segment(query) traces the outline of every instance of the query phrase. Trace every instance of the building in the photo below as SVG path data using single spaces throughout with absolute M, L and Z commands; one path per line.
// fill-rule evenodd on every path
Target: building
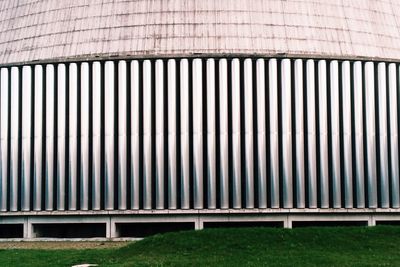
M 399 138 L 398 133 L 400 76 L 400 4 L 394 0 L 340 1 L 312 0 L 134 0 L 74 0 L 62 1 L 40 0 L 0 0 L 0 7 L 0 232 L 2 237 L 114 237 L 139 236 L 158 231 L 247 224 L 258 225 L 279 224 L 290 227 L 310 222 L 364 223 L 369 224 L 400 221 L 399 176 Z

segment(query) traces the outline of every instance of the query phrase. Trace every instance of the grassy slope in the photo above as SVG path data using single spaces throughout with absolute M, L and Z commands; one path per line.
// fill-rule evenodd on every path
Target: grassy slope
M 400 227 L 381 226 L 372 228 L 361 227 L 331 228 L 300 228 L 291 230 L 267 228 L 214 229 L 157 235 L 118 249 L 72 250 L 0 250 L 0 261 L 2 266 L 67 266 L 80 263 L 97 263 L 103 266 L 185 265 L 241 266 L 245 265 L 282 266 L 382 266 L 400 266 Z

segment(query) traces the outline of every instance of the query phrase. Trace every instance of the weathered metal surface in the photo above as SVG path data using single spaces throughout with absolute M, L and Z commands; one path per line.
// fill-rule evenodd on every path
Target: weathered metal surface
M 198 53 L 212 54 L 245 53 L 271 55 L 281 53 L 297 55 L 336 56 L 357 56 L 400 59 L 399 11 L 400 5 L 396 0 L 337 1 L 324 0 L 312 1 L 300 0 L 274 1 L 256 0 L 223 0 L 219 1 L 189 0 L 157 0 L 153 1 L 143 0 L 132 1 L 120 0 L 115 1 L 97 0 L 82 1 L 78 0 L 61 1 L 41 0 L 24 0 L 20 1 L 0 0 L 0 64 L 49 59 L 72 58 L 79 57 L 84 59 L 92 55 L 114 56 L 139 55 L 180 55 Z

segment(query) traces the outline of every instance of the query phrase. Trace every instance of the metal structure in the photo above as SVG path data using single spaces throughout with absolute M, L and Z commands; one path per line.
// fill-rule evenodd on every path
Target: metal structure
M 364 222 L 374 226 L 376 221 L 400 221 L 399 148 L 398 130 L 400 87 L 399 47 L 391 42 L 400 39 L 398 26 L 384 24 L 383 20 L 371 21 L 378 15 L 368 17 L 369 23 L 382 23 L 382 35 L 371 29 L 364 35 L 384 36 L 386 42 L 359 43 L 326 38 L 316 48 L 306 42 L 293 45 L 297 35 L 290 30 L 295 17 L 321 15 L 318 9 L 331 4 L 324 1 L 234 1 L 232 8 L 228 2 L 218 1 L 212 5 L 206 1 L 147 1 L 95 1 L 82 6 L 79 1 L 64 1 L 57 6 L 47 1 L 0 1 L 0 16 L 6 21 L 0 33 L 0 230 L 15 225 L 25 238 L 63 235 L 62 229 L 76 224 L 94 226 L 96 232 L 76 234 L 84 236 L 120 237 L 134 235 L 130 229 L 160 223 L 199 229 L 216 222 L 281 222 L 287 228 L 293 223 L 308 221 L 337 221 Z M 206 43 L 179 43 L 176 32 L 163 36 L 163 27 L 170 25 L 168 14 L 174 13 L 174 29 L 192 24 L 178 19 L 190 12 L 194 21 L 203 21 L 190 33 L 198 34 L 208 23 L 206 18 L 218 19 L 218 11 L 223 21 L 215 21 L 215 28 L 224 26 L 226 30 L 251 28 L 250 35 L 234 36 L 237 47 L 229 48 L 229 34 L 188 36 L 194 40 L 200 39 Z M 326 34 L 337 31 L 343 21 L 359 21 L 346 25 L 349 37 L 359 34 L 360 15 L 375 11 L 386 15 L 393 11 L 388 21 L 400 21 L 400 15 L 395 13 L 396 1 L 368 1 L 367 8 L 354 10 L 355 0 L 347 5 L 331 5 L 341 11 L 334 26 L 323 29 Z M 157 16 L 167 19 L 158 25 L 159 36 L 142 37 L 139 33 L 129 38 L 122 34 L 131 28 L 146 29 L 155 26 L 149 18 Z M 271 30 L 286 30 L 286 36 L 273 47 L 263 41 L 270 33 L 257 37 L 265 27 Z M 70 47 L 60 55 L 59 45 L 45 46 L 40 40 L 53 35 L 58 39 L 63 33 L 66 38 L 62 44 Z M 100 49 L 95 44 L 102 31 L 94 22 L 96 18 L 107 22 L 110 32 Z M 270 25 L 264 15 L 274 13 L 277 18 L 291 17 L 282 26 L 278 22 Z M 312 25 L 296 24 L 299 31 L 320 29 L 317 18 Z M 73 39 L 90 30 L 94 39 L 79 42 Z M 50 25 L 73 22 L 77 28 L 56 27 L 49 33 Z M 89 10 L 98 13 L 86 26 L 84 13 Z M 230 14 L 240 13 L 241 22 L 227 20 Z M 141 11 L 107 13 L 139 6 Z M 45 15 L 54 11 L 58 16 L 54 21 Z M 118 28 L 120 35 L 116 41 L 111 37 Z M 139 22 L 144 13 L 148 19 L 144 25 Z M 352 49 L 337 51 L 344 43 Z M 334 15 L 323 15 L 327 22 Z M 94 52 L 86 53 L 79 50 L 87 48 Z M 298 14 L 288 12 L 296 7 Z M 33 30 L 43 28 L 42 34 Z

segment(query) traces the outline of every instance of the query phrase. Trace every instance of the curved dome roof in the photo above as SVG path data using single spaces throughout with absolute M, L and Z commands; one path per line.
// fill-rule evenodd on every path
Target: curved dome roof
M 0 0 L 0 64 L 5 64 L 41 60 L 50 60 L 70 58 L 85 58 L 119 56 L 178 56 L 192 54 L 248 54 L 271 55 L 283 53 L 296 56 L 349 57 L 359 57 L 389 59 L 400 59 L 400 3 L 396 0 L 267 0 L 100 0 Z

